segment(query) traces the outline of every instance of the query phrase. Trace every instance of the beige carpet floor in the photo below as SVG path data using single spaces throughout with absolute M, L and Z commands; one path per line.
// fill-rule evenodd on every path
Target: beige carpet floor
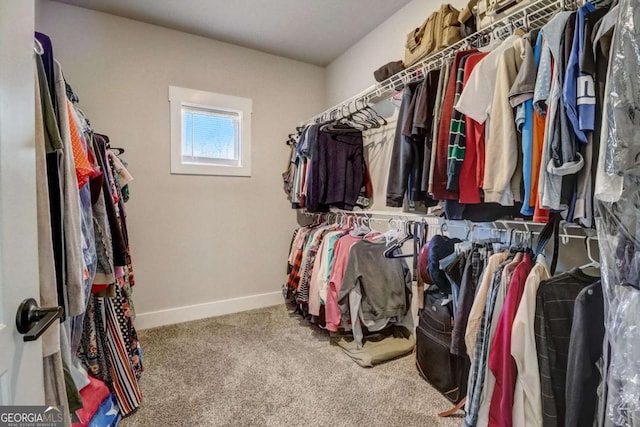
M 437 412 L 451 408 L 449 402 L 420 378 L 415 368 L 413 354 L 369 369 L 359 367 L 336 346 L 330 344 L 325 332 L 307 324 L 299 316 L 291 314 L 284 305 L 142 331 L 139 336 L 144 352 L 144 371 L 141 383 L 144 403 L 137 412 L 121 422 L 121 427 L 155 426 L 399 426 L 461 426 L 462 418 L 437 418 Z

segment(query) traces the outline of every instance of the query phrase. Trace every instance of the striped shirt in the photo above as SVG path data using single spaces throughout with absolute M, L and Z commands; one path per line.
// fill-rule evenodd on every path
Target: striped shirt
M 469 375 L 467 402 L 465 407 L 466 413 L 464 424 L 465 427 L 476 427 L 480 408 L 483 398 L 487 398 L 483 394 L 489 350 L 491 323 L 496 300 L 499 292 L 502 274 L 504 267 L 511 261 L 507 261 L 499 266 L 493 274 L 492 279 L 491 286 L 488 293 L 485 307 L 479 329 L 474 350 L 474 355 Z
M 458 183 L 466 148 L 465 120 L 465 116 L 457 110 L 453 109 L 450 128 L 447 163 L 447 190 L 452 191 L 458 191 Z M 456 74 L 454 101 L 454 106 L 458 101 L 463 89 L 465 65 L 469 55 L 462 58 L 459 63 Z
M 541 382 L 543 427 L 564 426 L 566 408 L 565 391 L 569 348 L 575 302 L 576 298 L 583 288 L 596 282 L 600 278 L 585 275 L 580 269 L 575 268 L 570 271 L 554 277 L 541 283 L 536 298 L 536 313 L 534 327 Z

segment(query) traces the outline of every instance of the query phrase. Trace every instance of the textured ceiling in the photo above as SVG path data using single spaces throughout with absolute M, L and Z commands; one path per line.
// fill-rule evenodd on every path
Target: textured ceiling
M 411 0 L 179 0 L 54 0 L 60 2 L 87 8 L 211 38 L 322 66 L 327 65 L 377 26 Z

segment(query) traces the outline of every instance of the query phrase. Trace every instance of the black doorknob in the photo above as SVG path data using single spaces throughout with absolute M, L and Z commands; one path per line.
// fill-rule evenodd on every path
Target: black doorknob
M 56 307 L 40 308 L 34 298 L 29 298 L 22 301 L 19 306 L 16 316 L 16 326 L 19 333 L 24 334 L 24 341 L 33 341 L 39 338 L 63 313 L 63 307 Z

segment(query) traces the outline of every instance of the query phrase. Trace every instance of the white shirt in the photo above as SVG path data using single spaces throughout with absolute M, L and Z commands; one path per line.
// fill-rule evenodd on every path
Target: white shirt
M 515 41 L 522 37 L 513 35 L 507 38 L 495 49 L 481 60 L 473 70 L 468 79 L 455 107 L 456 110 L 481 124 L 485 122 L 490 114 L 496 82 L 499 59 L 504 51 L 512 46 Z
M 398 108 L 394 108 L 391 117 L 387 117 L 388 125 L 363 132 L 363 138 L 364 156 L 365 160 L 371 180 L 373 191 L 372 204 L 368 207 L 373 210 L 383 210 L 390 209 L 386 207 L 387 186 L 394 141 L 394 137 L 396 128 L 393 124 L 397 123 L 398 112 Z

